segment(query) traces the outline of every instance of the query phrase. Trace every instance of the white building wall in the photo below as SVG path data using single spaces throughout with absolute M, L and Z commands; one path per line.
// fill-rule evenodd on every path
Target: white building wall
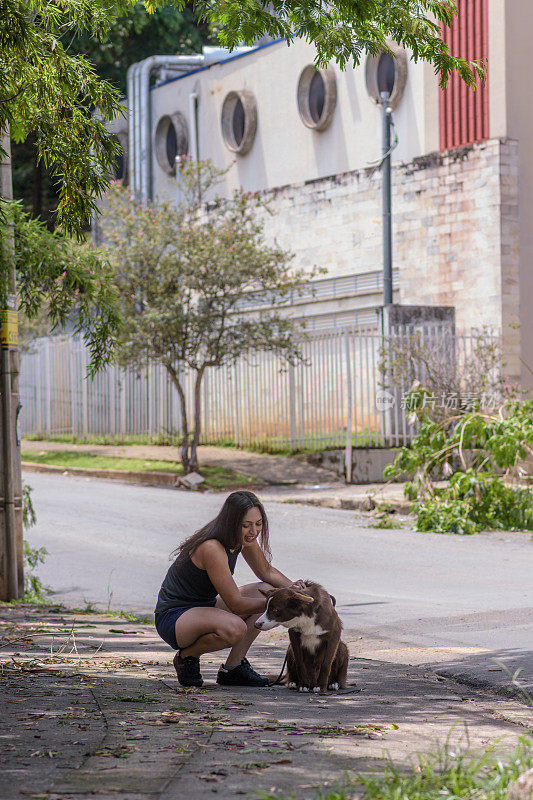
M 199 154 L 202 159 L 211 159 L 218 167 L 232 166 L 219 192 L 224 194 L 239 186 L 251 191 L 270 189 L 364 168 L 379 158 L 381 147 L 381 111 L 369 97 L 366 89 L 364 64 L 343 71 L 334 65 L 337 87 L 336 109 L 330 126 L 324 131 L 314 131 L 305 126 L 299 116 L 296 97 L 299 76 L 306 65 L 314 62 L 314 48 L 303 41 L 297 41 L 289 47 L 284 43 L 276 43 L 168 82 L 151 90 L 153 131 L 161 116 L 180 111 L 189 122 L 189 94 L 194 91 L 199 95 Z M 422 65 L 409 62 L 407 83 L 403 97 L 394 115 L 399 141 L 393 157 L 397 161 L 405 161 L 429 151 L 435 140 L 433 128 L 439 121 L 426 118 L 426 97 L 435 91 L 435 79 Z M 224 98 L 231 90 L 249 89 L 256 98 L 258 114 L 257 132 L 251 150 L 244 156 L 234 154 L 225 146 L 221 130 L 221 112 Z M 170 200 L 175 196 L 175 180 L 164 172 L 156 161 L 152 147 L 153 196 Z

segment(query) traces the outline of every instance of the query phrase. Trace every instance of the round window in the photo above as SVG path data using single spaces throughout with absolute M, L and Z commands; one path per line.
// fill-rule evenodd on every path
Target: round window
M 176 158 L 187 154 L 188 150 L 188 135 L 187 124 L 184 117 L 179 111 L 171 115 L 161 117 L 156 127 L 155 134 L 155 151 L 158 164 L 163 170 L 169 174 L 175 174 L 176 168 Z
M 365 75 L 368 94 L 376 103 L 380 103 L 383 92 L 388 94 L 390 107 L 395 108 L 399 103 L 403 95 L 407 78 L 407 60 L 405 52 L 394 43 L 387 42 L 390 52 L 383 52 L 376 56 L 368 56 L 366 63 Z
M 113 135 L 113 138 L 120 147 L 120 152 L 115 156 L 114 169 L 114 179 L 121 182 L 126 186 L 127 180 L 128 166 L 127 162 L 128 154 L 127 146 L 128 140 L 127 132 L 120 132 Z
M 317 69 L 312 65 L 308 65 L 301 74 L 299 79 L 297 93 L 298 109 L 302 120 L 306 126 L 319 131 L 325 129 L 331 122 L 335 108 L 337 95 L 335 76 L 332 68 Z
M 222 106 L 221 123 L 223 139 L 228 149 L 241 155 L 245 154 L 251 149 L 255 136 L 257 125 L 257 111 L 255 99 L 252 93 L 247 90 L 230 92 L 226 97 Z

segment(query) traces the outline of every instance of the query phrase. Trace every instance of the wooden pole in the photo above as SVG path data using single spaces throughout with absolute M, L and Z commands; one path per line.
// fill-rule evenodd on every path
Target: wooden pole
M 19 411 L 18 377 L 19 367 L 15 268 L 13 262 L 13 236 L 9 232 L 2 242 L 2 269 L 7 272 L 7 296 L 1 310 L 0 383 L 1 403 L 0 426 L 1 454 L 2 454 L 0 496 L 0 600 L 17 600 L 23 591 L 22 493 L 21 478 L 20 442 L 17 432 L 17 419 Z M 10 138 L 8 129 L 1 132 L 1 145 L 4 153 L 0 166 L 0 197 L 8 201 L 13 199 L 11 171 Z

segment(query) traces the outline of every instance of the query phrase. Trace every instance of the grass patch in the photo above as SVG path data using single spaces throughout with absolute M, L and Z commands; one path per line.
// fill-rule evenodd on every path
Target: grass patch
M 376 522 L 367 527 L 378 529 L 396 529 L 401 528 L 401 524 L 396 520 L 394 519 L 393 515 L 387 514 L 382 517 Z
M 183 475 L 183 469 L 180 462 L 146 459 L 94 455 L 72 451 L 52 451 L 38 453 L 22 451 L 21 456 L 23 461 L 65 468 L 80 468 L 102 470 L 124 470 L 136 472 L 163 472 L 177 475 Z M 244 486 L 250 486 L 255 482 L 253 478 L 231 469 L 219 466 L 201 466 L 200 471 L 205 480 L 206 489 L 222 490 Z
M 222 437 L 208 441 L 201 440 L 200 446 L 211 446 L 250 452 L 286 456 L 291 456 L 297 454 L 307 454 L 323 452 L 334 449 L 342 449 L 346 446 L 345 438 L 339 439 L 338 443 L 325 445 L 320 437 L 304 446 L 290 447 L 285 439 L 269 438 L 257 439 L 242 445 L 231 438 Z M 173 446 L 177 448 L 181 447 L 181 437 L 171 434 L 145 435 L 89 435 L 81 437 L 70 434 L 56 435 L 24 434 L 23 439 L 29 441 L 45 441 L 72 444 L 117 445 L 125 446 L 134 445 L 156 445 Z M 352 447 L 367 447 L 380 448 L 385 446 L 378 431 L 368 433 L 357 433 L 352 436 Z
M 122 696 L 118 695 L 105 697 L 107 699 L 116 702 L 139 703 L 158 703 L 163 702 L 157 698 L 151 698 L 142 693 L 136 696 Z
M 505 800 L 510 787 L 520 775 L 533 767 L 533 740 L 528 736 L 522 736 L 514 753 L 506 757 L 496 756 L 494 744 L 481 752 L 464 751 L 447 745 L 435 753 L 419 755 L 408 764 L 396 764 L 391 760 L 386 761 L 378 776 L 360 775 L 349 776 L 349 783 L 346 787 L 314 794 L 311 800 L 352 800 L 357 786 L 357 796 L 365 800 L 435 800 L 440 797 L 449 800 Z M 263 800 L 289 800 L 289 796 L 261 794 Z

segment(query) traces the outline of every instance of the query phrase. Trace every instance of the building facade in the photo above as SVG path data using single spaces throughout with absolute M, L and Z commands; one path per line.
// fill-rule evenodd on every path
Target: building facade
M 213 51 L 188 61 L 156 59 L 130 74 L 129 119 L 113 124 L 126 154 L 122 175 L 139 198 L 171 201 L 180 195 L 175 156 L 207 158 L 229 170 L 218 192 L 227 195 L 237 187 L 268 194 L 275 214 L 264 219 L 267 235 L 294 253 L 297 266 L 326 268 L 328 274 L 316 282 L 315 296 L 302 297 L 292 312 L 304 315 L 312 328 L 335 326 L 349 320 L 372 326 L 382 301 L 381 200 L 380 169 L 382 109 L 376 101 L 383 85 L 389 85 L 397 143 L 393 153 L 393 273 L 394 301 L 405 305 L 454 306 L 458 330 L 486 327 L 501 333 L 508 375 L 533 387 L 533 273 L 531 265 L 533 258 L 533 111 L 522 86 L 526 73 L 527 38 L 533 22 L 533 5 L 526 0 L 459 0 L 459 19 L 443 34 L 454 54 L 486 61 L 489 80 L 472 93 L 454 76 L 445 90 L 440 89 L 432 68 L 396 50 L 392 69 L 387 57 L 368 60 L 356 68 L 315 70 L 313 48 L 305 42 L 271 42 L 231 54 Z M 156 85 L 149 87 L 150 75 L 156 74 Z

